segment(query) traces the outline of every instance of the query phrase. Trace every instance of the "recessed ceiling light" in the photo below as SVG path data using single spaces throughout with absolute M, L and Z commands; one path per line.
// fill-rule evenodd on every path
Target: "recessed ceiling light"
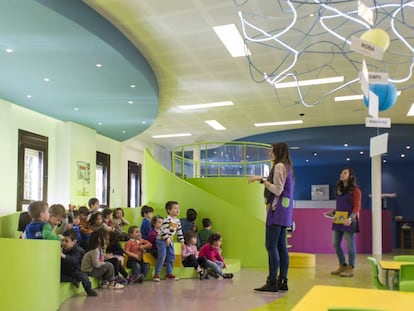
M 45 78 L 43 79 L 45 82 L 49 82 L 51 80 L 49 78 Z
M 414 116 L 414 103 L 413 103 L 410 108 L 407 114 L 407 116 Z
M 411 146 L 410 145 L 406 145 L 406 149 L 409 150 L 411 149 Z
M 383 159 L 383 163 L 387 163 L 387 160 L 385 159 Z
M 205 124 L 206 123 L 210 126 L 216 130 L 226 130 L 226 128 L 221 124 L 217 121 L 215 120 L 205 120 Z
M 364 153 L 364 151 L 360 151 L 360 155 L 363 155 Z
M 100 123 L 99 121 L 98 125 L 102 125 L 101 121 Z
M 350 158 L 346 158 L 346 161 L 350 161 L 351 159 Z
M 75 107 L 74 110 L 77 111 L 80 109 L 77 107 Z
M 298 146 L 292 146 L 288 148 L 292 150 L 298 150 L 302 148 Z
M 238 30 L 234 24 L 230 24 L 226 25 L 216 26 L 213 28 L 217 35 L 225 46 L 226 48 L 233 57 L 239 57 L 249 55 L 251 54 Z
M 128 104 L 133 104 L 135 102 L 131 101 L 128 101 Z
M 405 154 L 401 154 L 401 158 L 405 158 Z
M 317 156 L 319 154 L 317 152 L 313 152 L 313 156 Z
M 124 134 L 127 132 L 124 130 L 121 132 Z
M 305 162 L 309 162 L 308 158 L 307 160 L 306 158 Z
M 8 53 L 12 53 L 13 51 L 14 50 L 10 48 L 6 48 L 5 51 Z
M 181 137 L 192 136 L 192 134 L 190 133 L 179 133 L 177 134 L 173 134 L 157 135 L 152 135 L 153 138 L 164 138 L 177 137 Z
M 146 124 L 146 121 L 145 120 L 140 123 L 145 124 Z
M 25 97 L 29 98 L 32 98 L 32 95 L 29 94 Z
M 348 147 L 348 144 L 346 143 L 345 142 L 344 147 Z
M 181 110 L 189 110 L 202 109 L 218 107 L 231 106 L 235 104 L 231 101 L 224 101 L 222 102 L 217 102 L 201 104 L 188 105 L 184 105 L 178 106 Z
M 302 124 L 303 122 L 303 120 L 292 120 L 290 121 L 281 121 L 275 122 L 259 123 L 255 123 L 254 126 L 259 127 L 272 126 L 283 125 L 298 124 Z
M 343 82 L 344 80 L 344 76 L 335 76 L 337 77 L 332 77 L 316 79 L 305 80 L 299 81 L 289 82 L 275 83 L 274 86 L 277 89 L 294 87 L 301 86 L 308 86 L 333 83 Z
M 137 86 L 133 84 L 130 85 L 131 88 L 135 88 Z
M 103 65 L 99 63 L 95 65 L 97 66 L 95 67 L 101 68 L 102 66 Z

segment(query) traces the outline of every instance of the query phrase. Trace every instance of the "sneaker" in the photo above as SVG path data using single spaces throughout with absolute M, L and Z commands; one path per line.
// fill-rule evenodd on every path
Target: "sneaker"
M 160 276 L 157 274 L 155 274 L 153 278 L 153 281 L 156 282 L 160 282 Z
M 166 277 L 167 280 L 173 280 L 177 281 L 180 279 L 178 278 L 173 274 L 167 274 Z
M 125 279 L 119 276 L 118 276 L 115 278 L 115 282 L 125 285 L 129 284 L 127 283 L 129 282 Z
M 279 276 L 277 285 L 279 290 L 288 291 L 287 279 L 280 277 Z
M 208 278 L 208 274 L 206 269 L 202 269 L 199 273 L 199 278 L 200 280 L 204 280 L 204 279 Z
M 116 283 L 115 281 L 111 283 L 109 287 L 111 289 L 123 289 L 124 287 L 125 286 L 119 283 Z
M 348 265 L 340 265 L 336 270 L 331 272 L 332 275 L 338 275 L 343 272 L 347 269 Z
M 143 282 L 145 278 L 144 274 L 139 274 L 137 277 L 137 281 L 138 283 L 142 283 Z
M 224 273 L 223 276 L 224 279 L 232 279 L 233 277 L 233 273 Z
M 103 281 L 101 285 L 101 288 L 105 289 L 109 288 L 109 282 L 107 281 Z
M 213 270 L 209 270 L 208 273 L 208 275 L 212 276 L 213 278 L 217 279 L 219 278 L 219 274 Z
M 91 296 L 90 297 L 94 296 L 98 296 L 97 292 L 93 289 L 89 288 L 91 289 L 88 289 L 86 290 L 87 296 Z
M 278 288 L 276 282 L 269 282 L 264 285 L 258 288 L 253 289 L 258 292 L 278 292 Z
M 344 277 L 353 277 L 354 275 L 354 270 L 352 266 L 349 265 L 347 266 L 346 267 L 345 271 L 344 271 L 340 273 L 339 272 L 339 276 Z
M 132 275 L 128 277 L 128 284 L 132 284 L 136 282 L 137 280 L 138 282 L 138 276 L 134 276 Z

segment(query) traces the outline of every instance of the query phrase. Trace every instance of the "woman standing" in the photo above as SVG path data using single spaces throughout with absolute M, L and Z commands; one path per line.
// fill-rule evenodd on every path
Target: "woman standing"
M 336 201 L 336 207 L 334 215 L 334 221 L 332 227 L 333 232 L 332 243 L 337 255 L 339 263 L 339 268 L 330 273 L 334 275 L 339 275 L 343 277 L 352 277 L 354 272 L 355 260 L 355 254 L 356 256 L 354 236 L 356 232 L 359 232 L 359 214 L 361 207 L 361 192 L 356 183 L 355 175 L 352 169 L 348 168 L 344 168 L 341 172 L 339 180 L 336 185 L 335 189 Z M 345 239 L 348 251 L 348 264 L 346 261 L 344 253 L 341 244 L 343 236 Z
M 292 225 L 293 194 L 294 184 L 294 178 L 292 162 L 289 153 L 289 149 L 286 143 L 280 142 L 272 145 L 269 153 L 270 159 L 274 162 L 268 178 L 264 178 L 259 176 L 249 176 L 249 183 L 255 181 L 259 181 L 264 184 L 265 188 L 264 194 L 266 201 L 267 216 L 266 219 L 266 234 L 265 243 L 268 256 L 269 274 L 265 285 L 255 289 L 255 291 L 264 292 L 276 292 L 279 290 L 288 290 L 287 281 L 287 276 L 289 264 L 289 259 L 286 238 L 287 227 Z M 279 268 L 281 273 L 277 276 Z

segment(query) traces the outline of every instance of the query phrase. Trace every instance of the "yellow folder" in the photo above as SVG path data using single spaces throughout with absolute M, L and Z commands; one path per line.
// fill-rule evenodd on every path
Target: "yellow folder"
M 348 212 L 346 211 L 335 211 L 333 222 L 336 224 L 344 224 L 345 221 L 348 217 Z

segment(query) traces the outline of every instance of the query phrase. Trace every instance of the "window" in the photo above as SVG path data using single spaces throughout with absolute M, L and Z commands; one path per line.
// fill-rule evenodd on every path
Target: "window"
M 131 161 L 128 161 L 128 207 L 137 207 L 141 205 L 141 193 L 142 195 L 141 186 L 141 177 L 142 165 Z
M 109 208 L 110 198 L 110 155 L 105 153 L 97 152 L 96 157 L 96 197 L 99 201 L 102 208 Z
M 19 130 L 18 135 L 18 174 L 17 207 L 17 211 L 26 211 L 30 202 L 38 200 L 47 201 L 47 178 L 48 156 L 48 138 L 44 136 L 38 135 L 27 131 Z

